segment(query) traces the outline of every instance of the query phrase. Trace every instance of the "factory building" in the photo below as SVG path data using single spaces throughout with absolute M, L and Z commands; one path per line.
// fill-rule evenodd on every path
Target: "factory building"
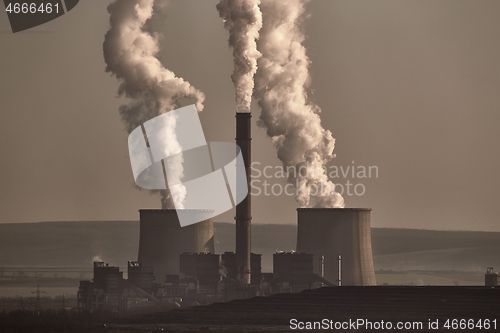
M 278 252 L 273 255 L 273 292 L 300 292 L 306 289 L 311 289 L 313 282 L 313 255 L 311 254 L 291 252 L 286 253 L 284 252 Z
M 180 255 L 180 272 L 179 279 L 180 281 L 193 278 L 196 285 L 196 293 L 215 294 L 219 293 L 219 284 L 221 280 L 220 267 L 220 255 L 207 253 L 184 253 Z
M 252 276 L 252 285 L 246 285 L 237 280 L 236 261 L 236 256 L 234 252 L 227 252 L 222 255 L 207 253 L 183 253 L 179 255 L 179 274 L 168 274 L 161 278 L 162 283 L 157 283 L 153 267 L 132 261 L 128 261 L 128 280 L 123 279 L 123 273 L 116 267 L 100 262 L 94 262 L 94 279 L 90 281 L 81 281 L 78 296 L 78 307 L 83 310 L 94 311 L 110 310 L 117 311 L 155 311 L 160 308 L 170 309 L 175 306 L 204 304 L 248 298 L 258 296 L 266 296 L 277 293 L 290 293 L 327 285 L 332 286 L 331 282 L 313 273 L 313 254 L 290 252 L 292 253 L 278 252 L 274 255 L 274 273 L 261 273 L 261 254 L 251 254 Z
M 162 285 L 158 287 L 158 296 L 162 298 L 180 298 L 184 297 L 189 294 L 194 294 L 197 290 L 197 284 L 195 278 L 185 278 L 181 281 L 179 275 L 166 275 L 165 281 Z
M 99 311 L 110 308 L 115 309 L 121 309 L 124 305 L 122 301 L 123 287 L 123 273 L 119 271 L 119 267 L 111 266 L 102 262 L 94 262 L 94 274 L 93 281 L 80 281 L 80 286 L 77 295 L 79 309 L 94 311 Z
M 132 284 L 146 292 L 152 295 L 155 291 L 155 277 L 153 271 L 153 266 L 144 266 L 138 262 L 134 261 L 128 261 L 128 281 Z
M 498 272 L 494 272 L 494 271 L 493 267 L 488 267 L 485 276 L 485 286 L 489 287 L 493 287 L 500 286 L 500 275 Z
M 298 208 L 297 252 L 276 252 L 273 257 L 273 273 L 262 273 L 262 255 L 250 253 L 250 268 L 246 269 L 246 262 L 234 252 L 226 252 L 222 255 L 214 254 L 214 241 L 213 222 L 210 212 L 201 210 L 195 213 L 208 217 L 201 222 L 181 228 L 175 210 L 140 210 L 140 236 L 138 261 L 128 261 L 128 280 L 124 280 L 119 268 L 100 262 L 94 263 L 94 281 L 81 281 L 78 296 L 78 304 L 81 309 L 96 311 L 106 309 L 121 311 L 139 307 L 143 309 L 156 309 L 166 305 L 201 304 L 282 293 L 298 292 L 323 286 L 344 285 L 376 285 L 371 250 L 370 209 L 336 209 Z M 498 274 L 490 273 L 485 280 L 491 285 L 498 284 Z M 246 255 L 246 244 L 242 252 Z
M 324 278 L 329 281 L 336 282 L 341 285 L 364 286 L 371 286 L 376 285 L 372 254 L 370 220 L 371 209 L 367 208 L 298 208 L 298 221 L 297 252 L 309 253 L 314 255 L 313 264 L 313 270 L 315 274 L 322 275 L 321 258 L 324 257 Z M 339 255 L 342 259 L 339 263 Z
M 77 295 L 78 309 L 86 311 L 101 311 L 105 310 L 120 311 L 130 310 L 139 307 L 156 308 L 159 304 L 159 299 L 154 296 L 157 292 L 157 286 L 154 282 L 154 277 L 152 273 L 152 267 L 142 266 L 136 262 L 128 262 L 128 269 L 129 279 L 125 280 L 122 273 L 117 266 L 111 266 L 103 262 L 94 262 L 94 276 L 92 281 L 80 281 L 80 287 Z
M 237 280 L 236 256 L 234 252 L 225 252 L 221 257 L 221 264 L 225 274 L 228 279 Z M 262 255 L 260 254 L 251 253 L 250 265 L 251 267 L 251 285 L 259 285 L 262 280 Z
M 214 253 L 213 224 L 213 218 L 211 218 L 211 211 L 203 210 L 190 210 L 189 213 L 194 214 L 200 217 L 201 222 L 187 226 L 181 228 L 176 210 L 172 209 L 149 209 L 145 210 L 140 210 L 140 233 L 138 257 L 138 261 L 142 266 L 152 266 L 158 283 L 162 283 L 166 275 L 179 275 L 179 255 L 186 252 L 194 253 L 207 252 Z

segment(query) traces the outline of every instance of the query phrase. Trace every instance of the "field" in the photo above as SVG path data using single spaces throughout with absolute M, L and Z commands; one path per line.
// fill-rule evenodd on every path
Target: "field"
M 484 272 L 464 271 L 376 271 L 377 285 L 391 285 L 414 286 L 484 286 Z

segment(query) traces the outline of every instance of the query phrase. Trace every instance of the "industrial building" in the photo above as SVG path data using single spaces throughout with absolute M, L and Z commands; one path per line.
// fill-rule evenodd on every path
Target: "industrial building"
M 271 295 L 277 293 L 293 293 L 324 286 L 343 285 L 375 285 L 371 247 L 370 224 L 370 209 L 302 209 L 298 208 L 298 221 L 297 252 L 276 252 L 273 257 L 273 273 L 262 273 L 262 255 L 249 252 L 250 269 L 245 268 L 246 261 L 239 261 L 237 252 L 226 252 L 221 255 L 214 253 L 213 219 L 208 218 L 199 223 L 184 227 L 180 226 L 175 210 L 140 210 L 140 236 L 138 261 L 128 261 L 128 280 L 123 279 L 123 273 L 116 267 L 100 262 L 94 263 L 94 281 L 81 281 L 78 296 L 79 309 L 96 311 L 108 309 L 119 311 L 135 309 L 157 309 L 163 306 L 169 307 L 193 304 L 206 304 L 240 298 Z M 247 236 L 245 227 L 242 235 Z M 337 260 L 342 255 L 342 263 Z M 206 214 L 205 210 L 196 213 Z M 236 228 L 237 236 L 241 229 Z M 245 246 L 244 253 L 250 250 Z M 247 270 L 251 274 L 246 277 Z
M 266 296 L 277 293 L 301 292 L 302 290 L 334 284 L 313 273 L 313 255 L 302 253 L 291 253 L 279 252 L 274 255 L 274 273 L 261 273 L 261 254 L 252 254 L 252 285 L 246 285 L 235 279 L 236 273 L 236 256 L 234 252 L 227 252 L 221 255 L 209 253 L 183 253 L 179 255 L 179 274 L 168 274 L 160 278 L 161 283 L 157 283 L 154 268 L 150 266 L 144 266 L 138 262 L 128 261 L 128 280 L 124 279 L 118 267 L 99 262 L 94 262 L 94 279 L 90 281 L 81 281 L 78 296 L 78 307 L 83 310 L 92 311 L 112 310 L 117 311 L 153 311 L 161 307 L 168 308 L 187 305 L 208 304 L 215 302 L 221 302 L 258 296 Z
M 221 260 L 222 268 L 227 278 L 234 280 L 237 280 L 236 253 L 232 252 L 226 252 L 221 255 Z M 262 278 L 262 255 L 260 254 L 251 253 L 250 267 L 251 275 L 251 285 L 260 285 Z
M 94 262 L 94 272 L 93 281 L 81 281 L 78 293 L 77 292 L 78 306 L 80 309 L 92 311 L 100 311 L 106 309 L 121 309 L 124 305 L 122 301 L 123 287 L 123 273 L 119 271 L 119 267 L 111 266 L 102 262 Z
M 298 208 L 298 221 L 297 252 L 309 253 L 314 255 L 314 274 L 322 275 L 322 260 L 324 256 L 324 278 L 337 284 L 357 286 L 371 286 L 376 285 L 372 253 L 371 239 L 370 218 L 371 209 L 367 208 Z M 341 256 L 341 262 L 338 261 Z
M 190 211 L 190 214 L 195 214 L 200 216 L 201 222 L 184 227 L 180 226 L 179 220 L 175 209 L 144 209 L 139 211 L 140 215 L 140 235 L 139 242 L 138 261 L 142 266 L 152 266 L 158 283 L 161 283 L 166 275 L 177 275 L 180 273 L 179 268 L 179 256 L 183 253 L 191 253 L 214 252 L 213 225 L 213 219 L 210 211 L 202 210 Z
M 278 252 L 273 255 L 273 292 L 300 292 L 306 289 L 311 289 L 314 280 L 312 279 L 313 273 L 313 255 L 311 254 L 291 252 L 287 253 L 283 252 Z
M 128 263 L 128 281 L 142 290 L 152 295 L 156 291 L 155 286 L 155 277 L 153 271 L 153 266 L 144 266 L 138 262 L 130 261 Z
M 179 279 L 184 280 L 193 277 L 196 284 L 196 290 L 198 293 L 215 294 L 219 293 L 219 284 L 221 280 L 220 269 L 220 255 L 208 253 L 184 253 L 180 255 L 180 272 Z
M 226 252 L 221 255 L 214 253 L 214 238 L 213 221 L 209 212 L 201 210 L 194 212 L 208 218 L 197 224 L 181 227 L 175 210 L 162 209 L 150 210 L 140 210 L 140 234 L 138 261 L 129 261 L 128 266 L 128 280 L 124 280 L 119 268 L 99 262 L 94 263 L 94 281 L 81 281 L 78 297 L 78 304 L 81 309 L 94 311 L 109 309 L 120 311 L 140 308 L 145 309 L 210 303 L 257 296 L 265 296 L 277 293 L 294 293 L 323 286 L 346 285 L 376 285 L 371 250 L 370 209 L 334 209 L 298 208 L 298 219 L 297 252 L 276 252 L 273 257 L 273 273 L 262 273 L 262 255 L 251 253 L 249 234 L 250 217 L 249 202 L 245 203 L 240 227 L 236 227 L 237 252 Z M 247 254 L 250 259 L 247 267 Z M 244 254 L 239 256 L 237 250 Z
M 500 275 L 498 272 L 494 272 L 494 271 L 493 267 L 488 267 L 485 276 L 485 286 L 489 287 L 493 287 L 500 286 Z

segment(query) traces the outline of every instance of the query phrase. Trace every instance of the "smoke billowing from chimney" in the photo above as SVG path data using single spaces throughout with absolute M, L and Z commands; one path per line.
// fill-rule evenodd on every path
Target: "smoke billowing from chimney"
M 308 69 L 310 62 L 303 44 L 305 38 L 302 26 L 305 15 L 305 6 L 310 0 L 261 0 L 261 8 L 263 15 L 263 25 L 258 43 L 258 48 L 262 55 L 258 61 L 258 70 L 255 77 L 255 95 L 262 110 L 258 124 L 267 129 L 267 134 L 272 140 L 277 149 L 278 157 L 286 168 L 295 166 L 297 173 L 289 175 L 288 181 L 298 187 L 299 193 L 296 199 L 302 207 L 344 207 L 344 201 L 341 195 L 335 192 L 335 187 L 324 172 L 323 166 L 332 159 L 335 142 L 331 132 L 322 128 L 320 116 L 321 108 L 309 101 L 307 92 L 310 82 L 310 77 Z
M 119 111 L 128 133 L 150 119 L 179 107 L 180 101 L 185 98 L 195 99 L 198 111 L 202 111 L 205 97 L 203 93 L 193 87 L 186 81 L 164 67 L 156 56 L 160 49 L 159 41 L 160 37 L 158 33 L 150 32 L 151 27 L 147 27 L 147 23 L 155 13 L 163 12 L 165 1 L 156 0 L 116 0 L 107 7 L 110 15 L 110 28 L 106 34 L 103 45 L 104 57 L 106 64 L 106 72 L 112 73 L 120 82 L 118 94 L 133 99 L 130 104 L 121 106 Z M 185 192 L 171 193 L 167 190 L 162 192 L 162 207 L 167 208 L 174 208 L 174 200 L 181 205 L 185 197 Z M 165 168 L 170 168 L 168 174 L 181 178 L 183 174 L 182 159 L 176 163 L 165 164 Z M 180 149 L 176 136 L 166 132 L 166 149 L 174 151 Z M 168 125 L 175 129 L 175 119 Z
M 104 261 L 101 257 L 100 255 L 94 255 L 91 260 L 92 264 L 94 262 L 104 262 Z
M 236 102 L 238 111 L 248 112 L 250 109 L 254 84 L 254 76 L 257 69 L 257 60 L 261 55 L 257 48 L 256 40 L 259 38 L 259 31 L 262 26 L 262 14 L 259 7 L 260 0 L 221 0 L 216 7 L 220 16 L 224 21 L 224 26 L 229 32 L 229 45 L 233 48 L 234 70 L 232 77 L 236 92 Z

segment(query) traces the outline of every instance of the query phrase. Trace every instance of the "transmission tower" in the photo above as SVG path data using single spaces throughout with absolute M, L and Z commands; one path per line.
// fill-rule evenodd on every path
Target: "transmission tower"
M 39 286 L 38 284 L 36 292 L 35 290 L 30 293 L 35 294 L 36 294 L 35 310 L 37 313 L 40 309 L 40 293 L 47 294 L 45 291 L 41 291 Z

